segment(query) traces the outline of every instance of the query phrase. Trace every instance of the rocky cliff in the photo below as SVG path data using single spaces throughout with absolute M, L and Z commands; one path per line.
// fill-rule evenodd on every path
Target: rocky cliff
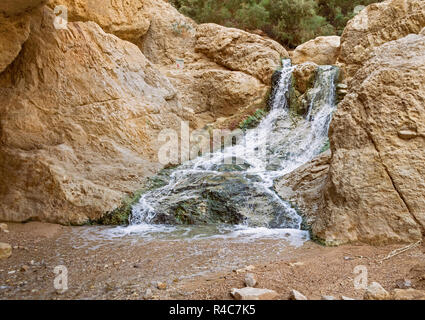
M 82 224 L 99 217 L 118 206 L 123 196 L 137 189 L 145 177 L 151 175 L 160 168 L 157 157 L 158 149 L 158 133 L 163 129 L 180 130 L 181 121 L 189 121 L 193 129 L 234 117 L 236 124 L 246 114 L 264 106 L 270 86 L 266 79 L 288 54 L 279 44 L 239 30 L 228 30 L 217 25 L 198 26 L 191 20 L 181 15 L 166 1 L 135 0 L 106 3 L 96 0 L 66 1 L 52 0 L 44 7 L 44 1 L 22 0 L 17 2 L 5 1 L 0 6 L 0 158 L 0 177 L 3 182 L 0 187 L 0 219 L 11 221 L 40 220 L 68 224 Z M 231 33 L 237 41 L 237 50 L 227 50 L 219 55 L 226 63 L 209 54 L 200 39 L 216 36 L 216 30 Z M 56 5 L 67 5 L 69 22 L 65 30 L 55 30 L 53 23 L 55 17 L 52 10 Z M 241 66 L 236 66 L 239 48 L 252 59 Z M 225 38 L 214 40 L 217 45 L 232 48 Z M 176 67 L 176 59 L 185 59 L 184 69 Z M 256 56 L 266 64 L 255 64 Z

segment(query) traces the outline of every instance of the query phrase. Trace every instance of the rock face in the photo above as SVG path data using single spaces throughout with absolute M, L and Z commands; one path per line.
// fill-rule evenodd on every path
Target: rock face
M 196 51 L 203 53 L 217 63 L 231 70 L 241 71 L 251 75 L 257 78 L 266 84 L 271 84 L 271 78 L 274 71 L 280 67 L 282 58 L 288 58 L 289 54 L 280 44 L 270 39 L 236 29 L 223 27 L 215 24 L 203 24 L 198 26 L 196 36 Z
M 341 38 L 341 51 L 338 61 L 344 65 L 345 72 L 347 77 L 351 78 L 356 72 L 369 58 L 373 53 L 373 49 L 387 42 L 402 38 L 412 33 L 417 34 L 425 27 L 425 2 L 421 0 L 389 0 L 381 3 L 372 4 L 362 11 L 348 23 Z
M 302 214 L 304 222 L 309 226 L 313 225 L 323 205 L 323 190 L 326 185 L 331 157 L 330 151 L 327 151 L 310 162 L 302 166 L 278 180 L 275 184 L 275 189 L 281 198 L 296 203 Z
M 157 134 L 163 128 L 179 128 L 182 110 L 178 103 L 175 90 L 171 84 L 141 53 L 137 46 L 106 33 L 94 22 L 80 22 L 68 24 L 68 30 L 56 30 L 53 26 L 53 13 L 48 9 L 44 9 L 43 15 L 33 19 L 31 33 L 26 45 L 16 60 L 0 76 L 0 113 L 1 117 L 0 180 L 9 182 L 0 185 L 0 219 L 10 221 L 41 220 L 50 222 L 80 224 L 97 217 L 118 206 L 124 194 L 136 190 L 143 178 L 157 168 Z
M 21 50 L 23 44 L 28 38 L 30 31 L 30 18 L 45 1 L 43 0 L 21 0 L 17 1 L 5 0 L 0 5 L 0 73 L 16 58 Z
M 295 80 L 295 88 L 300 94 L 304 94 L 307 90 L 308 89 L 312 87 L 315 77 L 316 72 L 318 65 L 314 63 L 310 62 L 306 62 L 306 63 L 299 64 L 294 67 L 293 75 Z
M 360 241 L 377 244 L 392 242 L 409 242 L 421 239 L 425 224 L 425 46 L 425 36 L 412 34 L 398 40 L 389 42 L 375 49 L 368 60 L 352 79 L 350 92 L 339 105 L 332 122 L 329 135 L 331 141 L 332 157 L 328 182 L 325 193 L 325 209 L 314 225 L 313 231 L 321 238 L 333 243 L 341 243 L 349 241 Z M 405 3 L 404 8 L 412 9 L 421 5 L 416 1 L 401 2 L 391 1 L 384 4 Z
M 105 32 L 114 34 L 123 39 L 130 41 L 136 41 L 148 31 L 150 24 L 150 20 L 147 15 L 144 7 L 145 1 L 141 0 L 112 1 L 96 0 L 49 0 L 49 6 L 52 8 L 59 5 L 65 5 L 68 9 L 68 17 L 69 21 L 93 21 L 100 25 Z
M 340 46 L 340 37 L 336 36 L 321 36 L 307 42 L 299 46 L 293 51 L 291 56 L 293 64 L 301 64 L 307 62 L 311 62 L 315 63 L 319 65 L 334 65 L 336 62 L 339 54 Z
M 235 128 L 244 117 L 265 106 L 270 88 L 270 79 L 266 79 L 280 65 L 281 59 L 288 56 L 286 50 L 276 42 L 240 30 L 226 28 L 214 24 L 198 25 L 190 19 L 181 15 L 174 7 L 163 1 L 146 1 L 146 9 L 151 21 L 150 29 L 140 40 L 138 44 L 145 56 L 156 65 L 167 76 L 178 91 L 178 96 L 182 104 L 195 119 L 191 124 L 195 127 L 201 128 L 208 124 L 215 122 L 219 118 L 234 115 L 234 118 L 216 125 L 222 127 L 230 127 Z M 176 59 L 184 60 L 184 67 L 179 69 L 176 65 Z

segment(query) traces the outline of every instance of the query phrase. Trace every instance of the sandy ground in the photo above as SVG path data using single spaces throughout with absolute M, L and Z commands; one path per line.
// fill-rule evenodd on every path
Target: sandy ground
M 358 299 L 363 298 L 364 290 L 354 289 L 354 269 L 358 266 L 366 266 L 368 274 L 368 282 L 376 281 L 389 291 L 397 287 L 401 279 L 411 280 L 413 288 L 425 289 L 425 247 L 422 245 L 384 261 L 379 261 L 401 245 L 378 247 L 349 245 L 335 248 L 327 248 L 309 241 L 300 247 L 292 247 L 280 240 L 259 240 L 247 242 L 230 241 L 223 239 L 188 241 L 154 240 L 138 240 L 133 237 L 122 239 L 110 239 L 99 237 L 92 227 L 77 228 L 32 222 L 24 224 L 8 224 L 10 233 L 0 232 L 0 242 L 10 243 L 14 249 L 11 257 L 0 261 L 0 299 L 143 299 L 148 288 L 152 291 L 151 299 L 231 299 L 230 289 L 243 287 L 245 273 L 235 271 L 252 264 L 255 268 L 251 271 L 258 280 L 258 287 L 272 289 L 279 293 L 279 299 L 288 299 L 290 289 L 296 289 L 311 299 L 320 299 L 322 295 L 331 295 L 339 299 L 342 295 Z M 66 266 L 68 273 L 68 291 L 60 292 L 54 288 L 55 277 L 54 268 L 60 265 Z M 157 290 L 157 282 L 164 282 L 168 287 L 164 290 Z

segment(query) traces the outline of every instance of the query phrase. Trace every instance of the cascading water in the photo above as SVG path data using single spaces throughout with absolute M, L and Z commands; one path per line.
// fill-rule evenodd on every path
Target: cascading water
M 327 134 L 332 114 L 335 108 L 335 83 L 339 69 L 331 66 L 322 66 L 318 69 L 314 86 L 309 94 L 310 98 L 309 108 L 306 117 L 292 115 L 289 106 L 289 94 L 291 89 L 293 68 L 289 60 L 284 60 L 278 83 L 274 88 L 273 99 L 270 112 L 257 128 L 247 131 L 236 145 L 202 156 L 175 169 L 164 186 L 143 194 L 138 204 L 133 207 L 130 227 L 157 224 L 175 225 L 182 224 L 221 225 L 240 225 L 252 228 L 261 228 L 300 229 L 302 219 L 292 207 L 274 192 L 273 185 L 275 179 L 288 173 L 317 156 L 327 141 Z

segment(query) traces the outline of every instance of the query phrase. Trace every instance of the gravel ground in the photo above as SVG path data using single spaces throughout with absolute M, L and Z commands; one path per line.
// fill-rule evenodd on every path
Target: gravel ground
M 329 248 L 310 242 L 298 247 L 291 246 L 284 241 L 276 239 L 258 239 L 254 241 L 238 241 L 226 239 L 182 240 L 152 239 L 147 240 L 130 237 L 113 239 L 101 236 L 103 229 L 96 227 L 70 227 L 34 222 L 23 224 L 8 224 L 9 233 L 0 232 L 0 242 L 9 243 L 13 248 L 12 256 L 0 261 L 0 299 L 188 299 L 231 299 L 230 289 L 243 287 L 245 274 L 241 269 L 248 266 L 254 266 L 250 272 L 259 280 L 257 287 L 271 289 L 279 293 L 279 299 L 288 299 L 290 289 L 296 289 L 311 299 L 320 299 L 322 295 L 331 295 L 339 299 L 342 295 L 358 299 L 363 298 L 364 290 L 355 290 L 354 283 L 356 265 L 367 267 L 369 283 L 376 280 L 388 291 L 397 287 L 401 280 L 408 279 L 414 288 L 425 290 L 425 247 L 421 245 L 381 262 L 388 254 L 403 245 L 375 247 L 360 245 L 353 245 Z M 68 289 L 64 292 L 54 289 L 55 267 L 65 265 L 68 272 Z M 165 283 L 165 290 L 158 290 L 158 282 Z M 146 296 L 147 289 L 151 291 L 151 295 Z

